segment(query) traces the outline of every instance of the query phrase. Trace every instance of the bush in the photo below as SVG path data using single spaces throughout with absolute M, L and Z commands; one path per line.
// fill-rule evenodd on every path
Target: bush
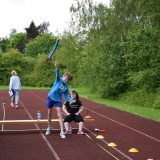
M 120 93 L 124 93 L 128 88 L 128 84 L 127 80 L 126 80 L 121 77 L 113 77 L 115 78 L 111 78 L 107 80 L 106 84 L 102 89 L 100 93 L 102 97 L 107 98 L 113 98 L 117 97 Z
M 145 107 L 156 108 L 160 108 L 160 91 L 154 92 L 150 91 L 146 92 L 146 89 L 138 89 L 134 91 L 129 91 L 125 93 L 120 95 L 118 99 L 118 100 L 131 104 L 140 105 Z
M 143 88 L 147 90 L 148 92 L 148 90 L 152 90 L 160 87 L 160 82 L 159 84 L 160 76 L 160 72 L 159 72 L 154 69 L 155 70 L 151 69 L 149 69 L 147 70 L 141 71 L 132 73 L 129 79 L 131 83 L 131 90 L 135 90 L 141 88 L 141 89 Z

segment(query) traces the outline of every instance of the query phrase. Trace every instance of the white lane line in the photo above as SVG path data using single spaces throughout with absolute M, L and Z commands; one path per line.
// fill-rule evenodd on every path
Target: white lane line
M 137 130 L 130 127 L 119 122 L 105 116 L 92 110 L 89 110 L 92 112 L 96 114 L 109 120 L 123 126 L 136 132 L 141 134 L 154 140 L 158 142 L 160 142 L 160 140 L 146 134 Z M 83 107 L 86 109 L 89 109 L 85 107 Z
M 115 150 L 126 158 L 128 158 L 128 160 L 133 160 L 131 157 L 127 156 L 127 155 L 116 148 L 114 147 L 111 148 Z M 96 137 L 97 137 L 97 135 L 85 127 L 82 127 L 86 129 L 84 130 L 86 130 Z M 106 144 L 108 145 L 109 143 L 102 139 L 99 139 L 102 141 Z
M 4 107 L 5 103 L 2 103 L 4 115 L 3 116 L 3 122 L 5 119 L 5 105 Z M 2 126 L 2 130 L 3 132 L 4 125 L 3 123 Z
M 46 102 L 46 101 L 38 96 L 31 91 L 29 90 L 27 91 L 31 93 L 40 99 L 44 102 Z M 46 97 L 47 99 L 47 96 Z
M 40 133 L 42 137 L 48 146 L 52 153 L 56 159 L 56 160 L 60 160 L 60 159 L 57 154 L 53 148 L 50 144 L 48 140 L 46 138 L 43 133 Z M 21 100 L 20 102 L 24 109 L 27 113 L 29 117 L 33 120 L 33 118 L 27 110 L 23 103 L 22 102 Z M 35 125 L 37 129 L 40 129 L 36 123 Z

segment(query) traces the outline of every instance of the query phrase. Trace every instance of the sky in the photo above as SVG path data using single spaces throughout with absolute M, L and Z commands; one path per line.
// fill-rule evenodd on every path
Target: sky
M 0 0 L 0 29 L 0 37 L 9 37 L 10 32 L 13 28 L 17 30 L 17 33 L 24 32 L 25 32 L 24 28 L 29 27 L 30 24 L 32 20 L 33 20 L 36 26 L 37 26 L 44 22 L 48 22 L 51 24 L 48 28 L 49 32 L 51 32 L 55 34 L 57 30 L 60 34 L 61 33 L 68 27 L 68 23 L 70 20 L 70 15 L 71 15 L 69 11 L 70 6 L 74 3 L 74 0 Z M 110 0 L 93 0 L 94 3 L 102 3 L 109 6 Z

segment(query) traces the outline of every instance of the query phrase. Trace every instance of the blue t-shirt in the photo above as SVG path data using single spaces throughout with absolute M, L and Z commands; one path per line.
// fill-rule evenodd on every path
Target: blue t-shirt
M 62 94 L 64 94 L 65 99 L 70 102 L 72 102 L 72 100 L 69 96 L 68 84 L 66 82 L 65 84 L 63 80 L 60 76 L 59 73 L 59 69 L 56 69 L 56 79 L 51 89 L 51 90 L 48 95 L 52 100 L 62 102 Z

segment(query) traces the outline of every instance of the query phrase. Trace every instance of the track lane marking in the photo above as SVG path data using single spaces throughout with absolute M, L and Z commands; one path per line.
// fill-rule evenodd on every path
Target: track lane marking
M 3 118 L 3 122 L 5 119 L 5 105 L 4 107 L 5 103 L 2 103 L 3 109 L 3 114 L 4 112 Z M 3 123 L 2 126 L 2 130 L 3 132 L 4 125 Z
M 124 153 L 122 152 L 118 149 L 114 147 L 111 148 L 115 150 L 126 158 L 128 158 L 128 160 L 134 160 L 132 158 L 128 156 Z M 82 127 L 86 129 L 84 130 L 86 130 L 96 137 L 97 137 L 97 135 L 85 127 Z M 99 139 L 102 141 L 106 144 L 108 145 L 109 143 L 106 141 L 102 139 Z
M 56 159 L 56 160 L 60 160 L 60 159 L 55 151 L 49 142 L 46 138 L 43 133 L 40 133 L 42 137 L 48 146 L 52 153 Z M 33 120 L 33 118 L 28 111 L 20 99 L 20 102 L 24 109 L 27 113 L 29 117 Z M 37 129 L 40 129 L 36 123 L 35 125 Z
M 137 130 L 128 126 L 123 124 L 108 117 L 96 112 L 92 110 L 89 110 L 92 112 L 98 115 L 111 121 L 123 126 L 134 131 L 143 135 L 154 140 L 158 142 L 160 142 L 160 140 L 153 137 L 144 133 Z M 89 109 L 85 107 L 83 107 L 86 109 Z

